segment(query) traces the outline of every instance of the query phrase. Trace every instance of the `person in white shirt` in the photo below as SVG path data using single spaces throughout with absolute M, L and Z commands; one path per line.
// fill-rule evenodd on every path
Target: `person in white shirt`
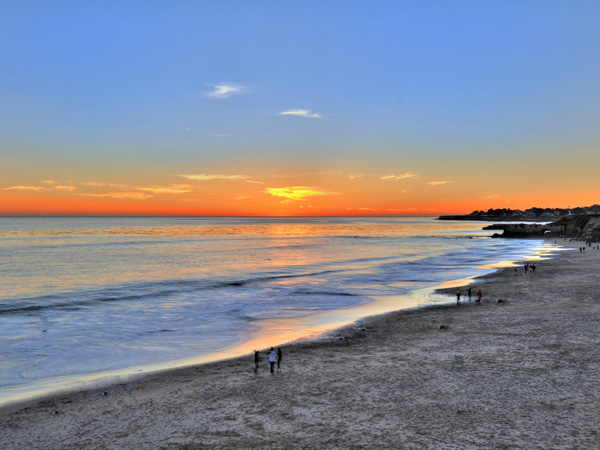
M 269 356 L 270 370 L 271 375 L 275 374 L 274 373 L 275 364 L 277 359 L 277 354 L 274 348 L 272 346 L 269 352 Z

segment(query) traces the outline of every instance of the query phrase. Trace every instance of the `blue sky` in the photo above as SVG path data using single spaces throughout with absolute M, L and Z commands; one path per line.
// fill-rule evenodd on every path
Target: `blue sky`
M 455 177 L 460 171 L 480 172 L 502 161 L 497 157 L 530 161 L 543 157 L 553 175 L 565 169 L 564 153 L 578 153 L 570 169 L 599 162 L 600 74 L 600 3 L 589 1 L 459 1 L 287 2 L 283 1 L 57 2 L 0 2 L 0 155 L 6 162 L 0 174 L 13 182 L 42 175 L 27 164 L 32 158 L 41 165 L 66 164 L 75 172 L 100 170 L 144 171 L 155 175 L 165 165 L 173 172 L 193 164 L 209 171 L 235 166 L 270 165 L 271 170 L 293 167 L 357 170 L 367 166 L 376 172 L 393 166 L 395 172 L 432 170 L 431 176 L 450 171 Z

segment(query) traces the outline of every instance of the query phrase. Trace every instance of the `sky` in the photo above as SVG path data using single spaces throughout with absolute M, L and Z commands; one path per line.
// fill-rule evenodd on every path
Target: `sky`
M 571 207 L 600 204 L 600 2 L 579 0 L 401 1 L 145 1 L 0 1 L 0 215 L 437 215 L 493 208 Z

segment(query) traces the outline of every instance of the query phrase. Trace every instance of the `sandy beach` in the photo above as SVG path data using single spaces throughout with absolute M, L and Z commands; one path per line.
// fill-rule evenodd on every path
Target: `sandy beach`
M 316 341 L 292 343 L 283 347 L 282 373 L 270 375 L 265 353 L 259 374 L 254 375 L 252 356 L 152 375 L 132 383 L 64 395 L 0 414 L 0 441 L 4 449 L 124 449 L 278 448 L 295 449 L 324 448 L 471 449 L 587 449 L 597 447 L 600 399 L 600 298 L 597 274 L 600 258 L 600 251 L 588 247 L 584 253 L 577 250 L 582 242 L 560 242 L 561 246 L 572 246 L 575 250 L 558 252 L 552 259 L 536 261 L 536 273 L 525 273 L 522 267 L 507 268 L 478 279 L 471 287 L 483 291 L 482 303 L 469 302 L 463 286 L 462 304 L 387 314 L 365 320 L 365 328 L 346 327 Z M 445 292 L 455 299 L 456 287 Z

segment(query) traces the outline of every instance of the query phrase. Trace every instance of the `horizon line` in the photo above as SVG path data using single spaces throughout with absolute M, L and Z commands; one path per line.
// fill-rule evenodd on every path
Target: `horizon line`
M 0 218 L 31 218 L 38 217 L 42 218 L 57 217 L 120 217 L 124 218 L 143 217 L 151 218 L 166 217 L 182 217 L 213 218 L 304 218 L 333 217 L 437 217 L 441 214 L 385 214 L 337 215 L 317 214 L 319 215 L 197 215 L 175 214 L 84 214 L 0 214 Z M 466 215 L 464 214 L 456 213 L 455 215 Z M 452 215 L 448 213 L 440 215 Z

